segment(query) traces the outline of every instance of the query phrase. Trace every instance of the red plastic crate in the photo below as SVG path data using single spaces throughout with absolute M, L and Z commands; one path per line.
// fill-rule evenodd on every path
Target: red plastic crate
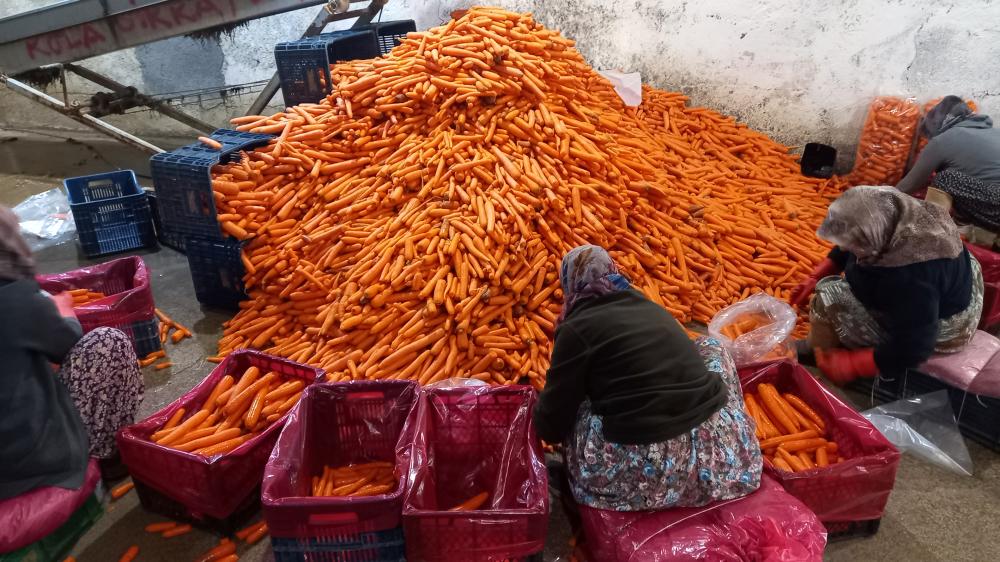
M 185 506 L 193 519 L 224 519 L 233 514 L 260 485 L 265 465 L 288 415 L 281 418 L 257 436 L 228 453 L 210 458 L 169 448 L 150 441 L 149 437 L 166 422 L 177 409 L 185 407 L 189 415 L 197 411 L 221 378 L 228 374 L 240 375 L 252 365 L 264 372 L 274 371 L 283 377 L 297 377 L 312 383 L 320 379 L 325 371 L 280 358 L 249 350 L 240 350 L 231 354 L 194 388 L 180 398 L 143 421 L 120 430 L 117 437 L 120 453 L 132 476 L 160 494 Z
M 986 330 L 1000 323 L 1000 253 L 966 242 L 965 244 L 970 253 L 978 260 L 981 266 L 984 282 L 984 297 L 983 308 L 979 325 L 980 329 Z
M 844 460 L 830 466 L 792 473 L 777 469 L 765 463 L 764 471 L 784 486 L 787 491 L 812 509 L 823 522 L 845 522 L 878 519 L 882 514 L 894 485 L 900 454 L 892 444 L 865 418 L 826 389 L 804 367 L 792 361 L 781 361 L 743 369 L 739 372 L 742 390 L 755 392 L 758 384 L 767 382 L 775 385 L 779 392 L 792 392 L 812 407 L 824 420 L 828 433 L 839 445 L 838 453 Z
M 392 529 L 401 525 L 401 515 L 412 437 L 407 426 L 417 401 L 418 385 L 410 381 L 359 381 L 347 383 L 319 384 L 307 389 L 297 410 L 290 415 L 265 469 L 262 496 L 265 517 L 272 537 L 353 542 L 359 534 Z M 311 479 L 322 473 L 324 466 L 340 466 L 374 461 L 395 462 L 399 485 L 393 493 L 368 497 L 311 497 Z
M 130 256 L 62 273 L 41 275 L 36 277 L 40 287 L 51 294 L 77 289 L 84 289 L 104 293 L 107 297 L 87 304 L 74 307 L 74 311 L 85 333 L 100 327 L 110 327 L 119 329 L 126 333 L 132 340 L 138 354 L 144 351 L 143 355 L 160 348 L 159 339 L 149 340 L 148 333 L 150 324 L 155 331 L 155 306 L 150 284 L 149 272 L 143 260 L 137 256 Z
M 532 420 L 535 393 L 529 386 L 426 389 L 420 399 L 415 425 L 409 487 L 404 498 L 403 518 L 408 561 L 461 562 L 491 561 L 529 557 L 543 550 L 546 535 L 549 499 L 546 468 Z M 452 512 L 447 510 L 484 491 L 490 494 L 486 504 L 477 511 Z

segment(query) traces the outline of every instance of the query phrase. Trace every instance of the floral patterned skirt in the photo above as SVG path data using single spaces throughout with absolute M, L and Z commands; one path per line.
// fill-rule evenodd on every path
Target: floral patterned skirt
M 760 483 L 762 459 L 752 419 L 745 413 L 736 369 L 731 357 L 716 339 L 700 338 L 696 345 L 709 371 L 722 377 L 728 388 L 728 401 L 721 409 L 697 427 L 684 434 L 663 442 L 639 445 L 614 443 L 604 440 L 601 417 L 591 413 L 589 400 L 580 408 L 566 454 L 571 489 L 577 502 L 595 508 L 620 511 L 636 511 L 701 506 L 717 501 L 741 497 L 755 491 Z
M 127 335 L 115 328 L 97 328 L 84 335 L 70 351 L 60 368 L 58 376 L 68 390 L 88 433 L 90 448 L 90 456 L 100 459 L 110 458 L 116 453 L 115 435 L 119 429 L 134 422 L 135 415 L 144 395 L 144 385 L 132 343 Z

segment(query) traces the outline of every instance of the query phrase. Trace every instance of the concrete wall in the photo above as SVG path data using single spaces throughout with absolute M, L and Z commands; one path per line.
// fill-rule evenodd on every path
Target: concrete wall
M 595 67 L 638 70 L 651 85 L 686 92 L 694 104 L 707 106 L 735 116 L 789 144 L 798 145 L 811 140 L 833 143 L 849 157 L 867 102 L 879 93 L 908 94 L 923 100 L 949 93 L 972 97 L 986 113 L 1000 109 L 1000 74 L 993 70 L 1000 51 L 1000 1 L 941 2 L 937 0 L 846 0 L 806 3 L 795 0 L 760 0 L 756 2 L 647 0 L 495 0 L 496 5 L 534 12 L 539 20 L 577 40 L 580 51 Z M 226 37 L 205 41 L 177 38 L 85 61 L 87 65 L 148 93 L 176 92 L 267 79 L 273 70 L 272 44 L 298 36 L 319 9 L 311 8 L 256 21 Z M 72 121 L 22 102 L 0 88 L 0 127 L 78 129 Z M 414 18 L 421 29 L 445 21 L 451 9 L 474 4 L 465 0 L 390 0 L 382 19 Z M 254 95 L 234 95 L 224 102 L 187 97 L 185 108 L 219 125 L 248 106 Z M 190 134 L 188 128 L 147 112 L 109 119 L 129 130 L 153 136 Z M 5 0 L 0 7 L 0 16 L 48 3 L 40 0 Z M 94 90 L 74 81 L 70 90 L 82 93 Z

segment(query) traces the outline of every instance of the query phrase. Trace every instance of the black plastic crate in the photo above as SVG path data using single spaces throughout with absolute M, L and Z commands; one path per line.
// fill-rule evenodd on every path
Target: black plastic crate
M 243 281 L 244 267 L 241 258 L 243 242 L 232 239 L 220 240 L 209 239 L 191 236 L 185 239 L 186 250 L 197 300 L 204 304 L 217 307 L 235 309 L 240 301 L 246 298 Z
M 132 323 L 127 330 L 130 334 L 137 357 L 141 359 L 145 357 L 151 353 L 161 349 L 162 345 L 159 338 L 159 320 L 155 317 L 147 321 L 143 321 Z
M 408 33 L 416 31 L 415 20 L 398 20 L 389 22 L 381 22 L 360 27 L 355 29 L 371 29 L 376 33 L 379 50 L 382 55 L 388 54 L 393 48 L 399 45 Z
M 828 534 L 827 541 L 830 542 L 855 538 L 869 537 L 875 535 L 879 530 L 881 519 L 866 520 L 843 522 L 824 522 Z
M 353 29 L 322 34 L 295 41 L 280 43 L 273 48 L 285 106 L 292 106 L 304 103 L 317 103 L 331 91 L 330 65 L 336 62 L 377 57 L 380 53 L 376 33 L 371 29 Z
M 292 538 L 271 538 L 275 562 L 351 562 L 357 561 L 374 562 L 405 562 L 406 558 L 404 536 L 402 526 L 382 531 L 355 533 L 333 538 L 296 539 Z
M 230 515 L 223 519 L 215 518 L 194 513 L 181 503 L 166 496 L 150 486 L 132 477 L 141 506 L 146 510 L 176 521 L 190 524 L 196 527 L 210 531 L 223 536 L 230 536 L 247 525 L 254 516 L 259 512 L 260 504 L 260 496 L 259 489 L 253 493 Z
M 223 234 L 218 222 L 215 201 L 211 185 L 211 169 L 215 164 L 232 162 L 238 159 L 241 151 L 265 145 L 273 136 L 220 129 L 214 132 L 210 137 L 224 145 L 221 150 L 216 150 L 199 143 L 184 146 L 169 152 L 154 155 L 150 161 L 156 196 L 156 202 L 160 224 L 158 235 L 169 242 L 169 246 L 182 251 L 186 250 L 186 239 L 189 235 L 222 240 Z
M 153 221 L 155 234 L 158 241 L 161 245 L 166 246 L 180 252 L 184 253 L 184 245 L 183 236 L 176 233 L 165 231 L 163 227 L 159 212 L 158 200 L 154 189 L 146 188 L 147 199 L 149 203 Z
M 134 172 L 128 169 L 112 172 L 64 179 L 70 206 L 76 225 L 78 239 L 83 252 L 88 258 L 146 247 L 156 244 L 152 218 L 146 194 L 138 185 Z

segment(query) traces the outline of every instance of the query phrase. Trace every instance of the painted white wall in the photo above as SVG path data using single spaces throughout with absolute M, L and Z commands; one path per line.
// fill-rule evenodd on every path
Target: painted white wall
M 837 0 L 830 2 L 803 2 L 795 0 L 759 0 L 755 2 L 651 0 L 494 0 L 503 7 L 534 12 L 543 24 L 560 29 L 578 42 L 578 48 L 594 67 L 640 71 L 646 81 L 658 87 L 686 92 L 693 102 L 733 115 L 787 143 L 797 146 L 810 140 L 831 143 L 847 151 L 854 145 L 867 102 L 876 94 L 907 94 L 923 100 L 950 93 L 972 97 L 986 113 L 1000 111 L 1000 74 L 994 70 L 1000 48 L 1000 1 L 942 2 L 938 0 Z M 92 59 L 85 64 L 150 94 L 266 79 L 273 70 L 272 44 L 297 37 L 319 9 L 310 8 L 256 21 L 219 40 L 202 42 L 178 38 Z M 382 19 L 416 19 L 419 29 L 442 23 L 452 9 L 477 3 L 465 0 L 390 0 Z M 53 122 L 21 104 L 11 107 L 10 93 L 0 90 L 0 125 L 78 127 L 62 117 Z M 130 130 L 149 134 L 186 133 L 187 128 L 149 113 L 111 119 Z M 215 102 L 185 106 L 205 119 L 219 124 L 247 107 L 254 97 L 240 95 L 222 104 Z M 0 8 L 0 16 L 48 3 L 44 0 L 5 0 Z M 86 91 L 81 84 L 71 84 L 71 90 Z

